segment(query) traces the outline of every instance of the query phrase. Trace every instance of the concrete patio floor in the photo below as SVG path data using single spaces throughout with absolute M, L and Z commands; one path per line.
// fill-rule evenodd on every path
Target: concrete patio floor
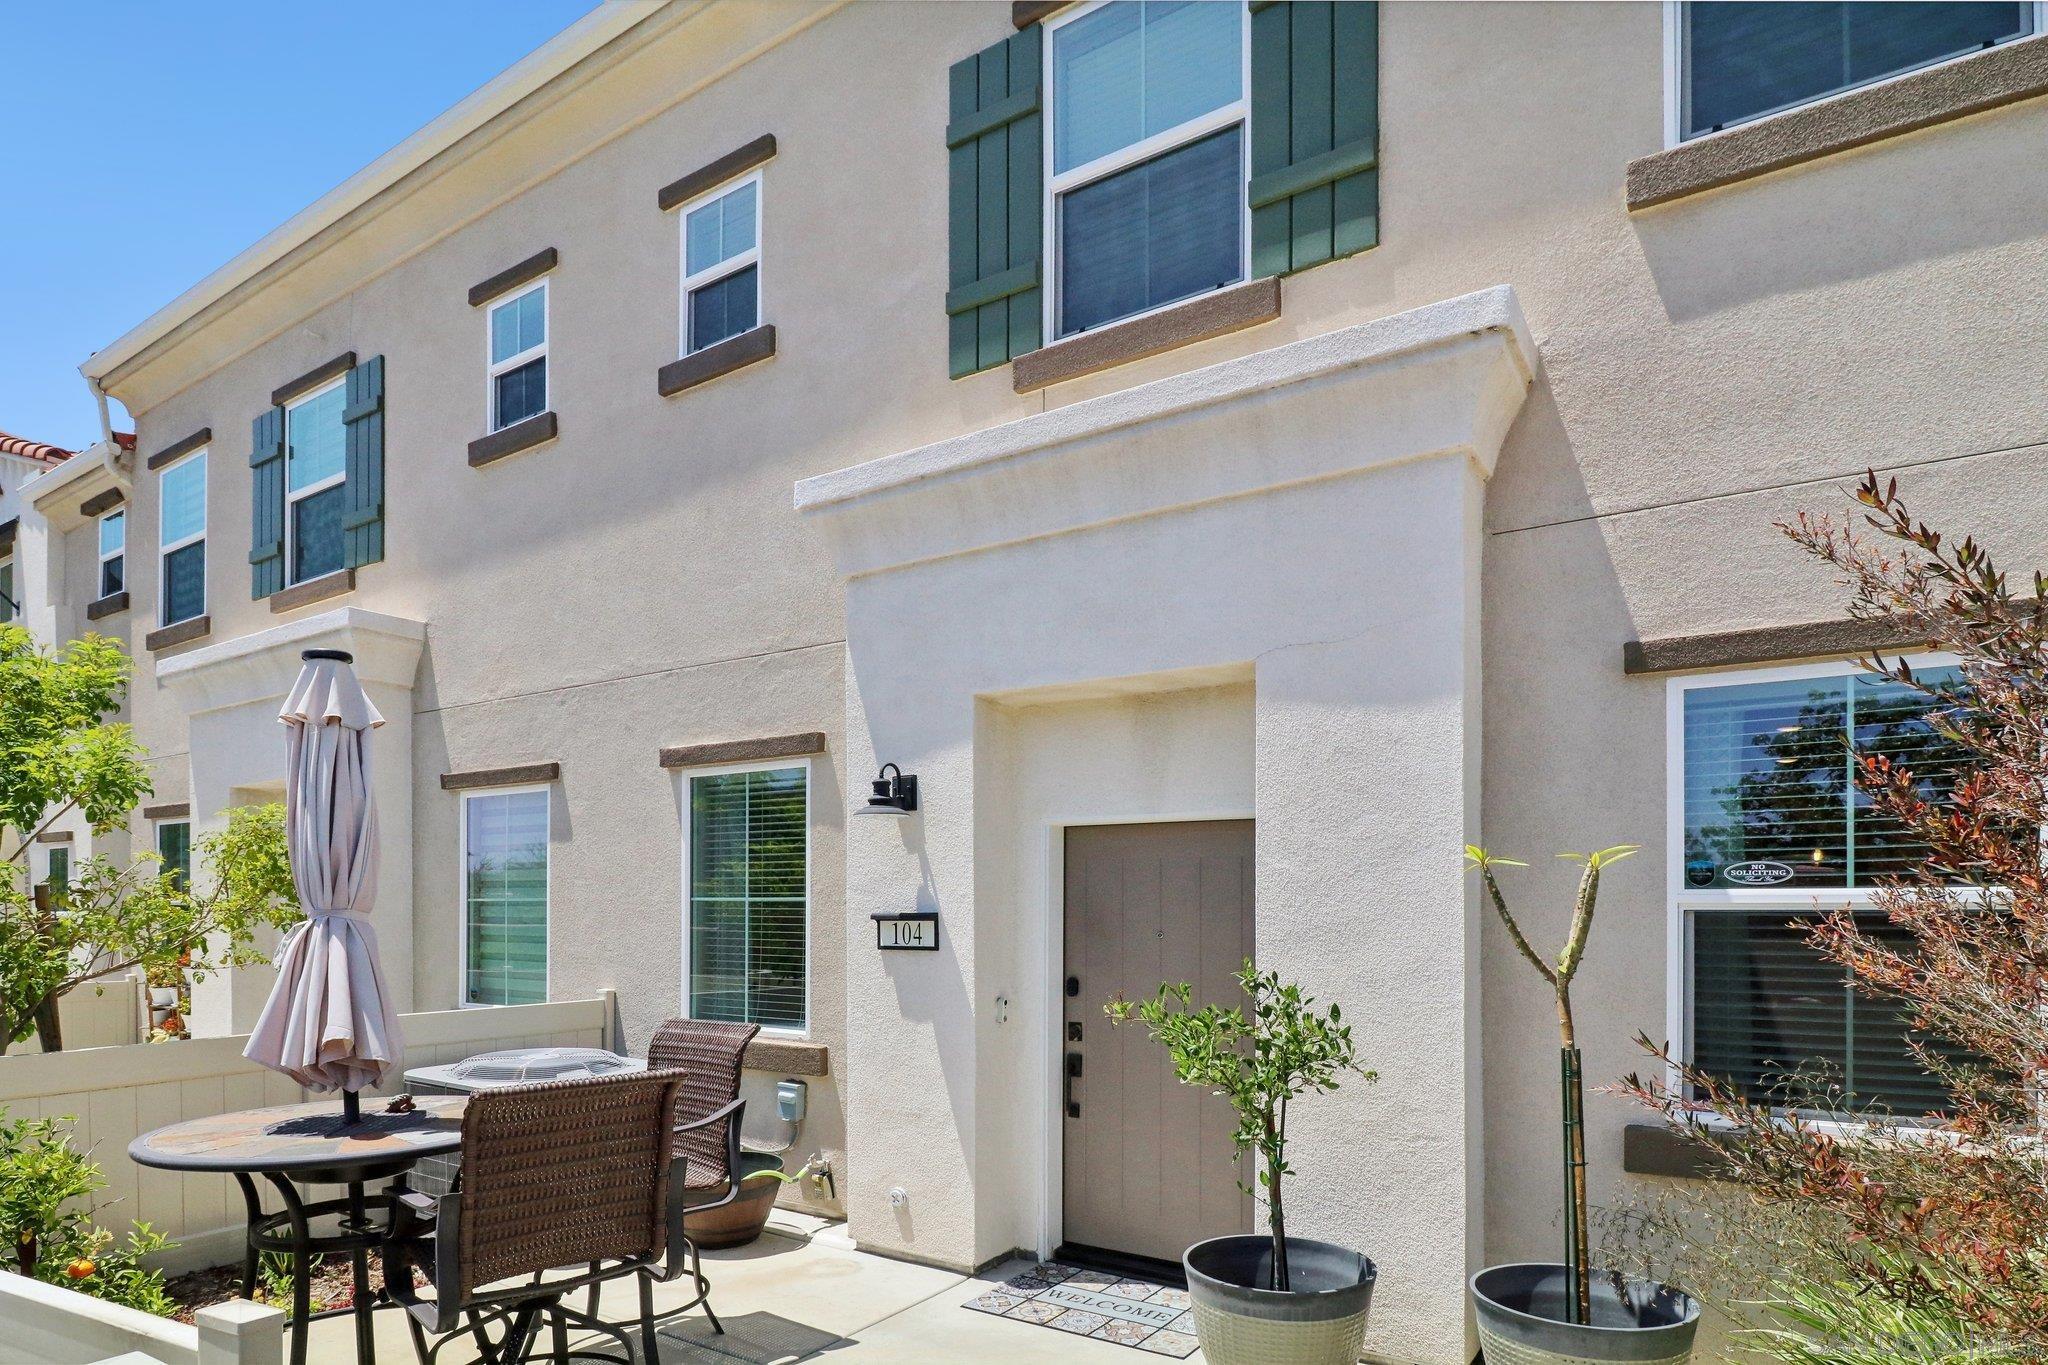
M 710 1334 L 700 1310 L 663 1326 L 660 1365 L 777 1365 L 800 1360 L 958 1365 L 962 1361 L 1055 1365 L 1137 1365 L 1170 1358 L 963 1308 L 981 1285 L 995 1284 L 1025 1263 L 999 1266 L 976 1278 L 854 1251 L 840 1235 L 838 1225 L 777 1211 L 765 1236 L 748 1247 L 704 1254 L 705 1271 L 713 1286 L 712 1302 L 728 1332 L 711 1347 L 697 1342 Z M 326 1319 L 314 1326 L 308 1365 L 354 1365 L 353 1324 L 345 1319 Z M 401 1312 L 383 1309 L 376 1314 L 378 1361 L 385 1365 L 415 1360 Z M 599 1314 L 609 1321 L 629 1321 L 636 1310 L 633 1282 L 621 1279 L 606 1287 Z M 470 1341 L 458 1339 L 440 1353 L 438 1363 L 465 1365 L 479 1358 Z M 686 1281 L 656 1288 L 656 1311 L 691 1297 Z

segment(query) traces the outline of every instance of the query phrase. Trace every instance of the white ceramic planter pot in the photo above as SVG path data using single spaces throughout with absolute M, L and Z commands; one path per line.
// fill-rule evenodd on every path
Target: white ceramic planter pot
M 174 1007 L 179 1001 L 179 990 L 175 987 L 150 987 L 151 1004 L 160 1009 Z
M 1576 1324 L 1564 1321 L 1570 1287 L 1564 1267 L 1551 1262 L 1493 1266 L 1474 1275 L 1470 1284 L 1484 1357 L 1488 1365 L 1682 1365 L 1690 1359 L 1700 1311 L 1697 1302 L 1685 1293 L 1648 1281 L 1596 1270 L 1592 1278 L 1592 1323 Z
M 1330 1243 L 1287 1238 L 1290 1290 L 1281 1293 L 1261 1287 L 1269 1283 L 1272 1255 L 1270 1236 L 1242 1235 L 1202 1241 L 1183 1254 L 1197 1334 L 1206 1361 L 1213 1365 L 1354 1365 L 1358 1360 L 1377 1268 L 1369 1258 Z

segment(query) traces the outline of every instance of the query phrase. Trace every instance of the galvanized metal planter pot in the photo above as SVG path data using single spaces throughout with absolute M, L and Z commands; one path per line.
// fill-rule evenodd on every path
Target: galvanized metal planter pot
M 1188 1249 L 1183 1258 L 1200 1346 L 1209 1365 L 1356 1365 L 1359 1355 L 1377 1269 L 1368 1257 L 1333 1244 L 1289 1237 L 1287 1241 L 1290 1290 L 1281 1292 L 1255 1287 L 1269 1283 L 1273 1244 L 1270 1236 L 1240 1235 L 1205 1240 Z
M 1576 1324 L 1564 1321 L 1572 1280 L 1564 1266 L 1553 1263 L 1526 1263 L 1491 1267 L 1473 1275 L 1470 1285 L 1486 1365 L 1591 1365 L 1620 1362 L 1629 1365 L 1682 1365 L 1690 1358 L 1700 1310 L 1691 1295 L 1643 1280 L 1595 1271 L 1592 1281 L 1592 1323 Z

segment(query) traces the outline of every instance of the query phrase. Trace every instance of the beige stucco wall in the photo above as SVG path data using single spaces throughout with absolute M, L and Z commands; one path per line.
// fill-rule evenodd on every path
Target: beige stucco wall
M 1663 682 L 1621 676 L 1622 641 L 1838 615 L 1840 596 L 1769 528 L 1796 507 L 1836 505 L 1834 486 L 1868 464 L 1903 472 L 1907 489 L 2026 561 L 2047 558 L 2035 472 L 2048 452 L 2038 341 L 2048 320 L 2048 107 L 2036 100 L 1632 216 L 1621 203 L 1625 163 L 1661 145 L 1664 8 L 1660 4 L 1387 4 L 1381 12 L 1382 246 L 1286 280 L 1280 321 L 1021 398 L 1004 371 L 945 379 L 945 66 L 1010 32 L 1007 4 L 909 5 L 873 0 L 830 12 L 795 5 L 713 6 L 428 178 L 397 208 L 354 222 L 319 254 L 115 380 L 137 415 L 143 453 L 211 425 L 215 641 L 272 623 L 246 596 L 247 424 L 274 386 L 344 349 L 388 357 L 388 560 L 363 572 L 355 603 L 429 623 L 414 747 L 420 1003 L 432 1008 L 452 941 L 453 799 L 434 785 L 439 770 L 548 758 L 562 760 L 559 913 L 603 899 L 621 932 L 558 947 L 558 981 L 620 985 L 631 1037 L 674 999 L 678 902 L 673 784 L 651 765 L 656 745 L 807 727 L 826 730 L 842 804 L 869 752 L 845 727 L 835 686 L 843 602 L 823 544 L 788 509 L 795 479 L 1495 284 L 1513 284 L 1542 349 L 1542 368 L 1484 497 L 1482 833 L 1492 847 L 1533 857 L 1525 901 L 1539 938 L 1561 929 L 1566 875 L 1546 854 L 1633 838 L 1646 853 L 1615 877 L 1581 985 L 1590 1076 L 1613 1077 L 1636 1063 L 1627 1038 L 1665 1021 Z M 675 354 L 676 223 L 653 207 L 656 187 L 765 131 L 779 138 L 764 186 L 764 317 L 779 327 L 775 359 L 672 400 L 656 397 L 653 370 Z M 1544 993 L 1486 925 L 1483 952 L 1485 1253 L 1493 1260 L 1545 1255 L 1555 1240 L 1554 1082 Z M 547 244 L 563 253 L 551 296 L 557 442 L 481 471 L 466 467 L 462 446 L 482 431 L 482 318 L 462 300 L 466 286 Z M 153 613 L 154 485 L 140 476 L 130 523 L 137 622 Z M 182 722 L 145 678 L 134 705 L 138 730 L 162 755 L 183 751 Z M 1617 1188 L 1621 1105 L 1593 1099 L 1595 1191 Z M 813 923 L 863 928 L 868 905 L 838 901 L 821 827 Z M 838 989 L 819 950 L 814 1001 Z M 884 1190 L 852 1171 L 855 1203 Z

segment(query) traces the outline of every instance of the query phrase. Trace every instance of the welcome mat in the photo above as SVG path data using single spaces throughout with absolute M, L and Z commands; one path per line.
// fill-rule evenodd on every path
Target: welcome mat
M 1047 1261 L 1013 1276 L 962 1305 L 968 1309 L 1127 1346 L 1171 1358 L 1185 1359 L 1197 1349 L 1188 1293 L 1183 1289 Z

